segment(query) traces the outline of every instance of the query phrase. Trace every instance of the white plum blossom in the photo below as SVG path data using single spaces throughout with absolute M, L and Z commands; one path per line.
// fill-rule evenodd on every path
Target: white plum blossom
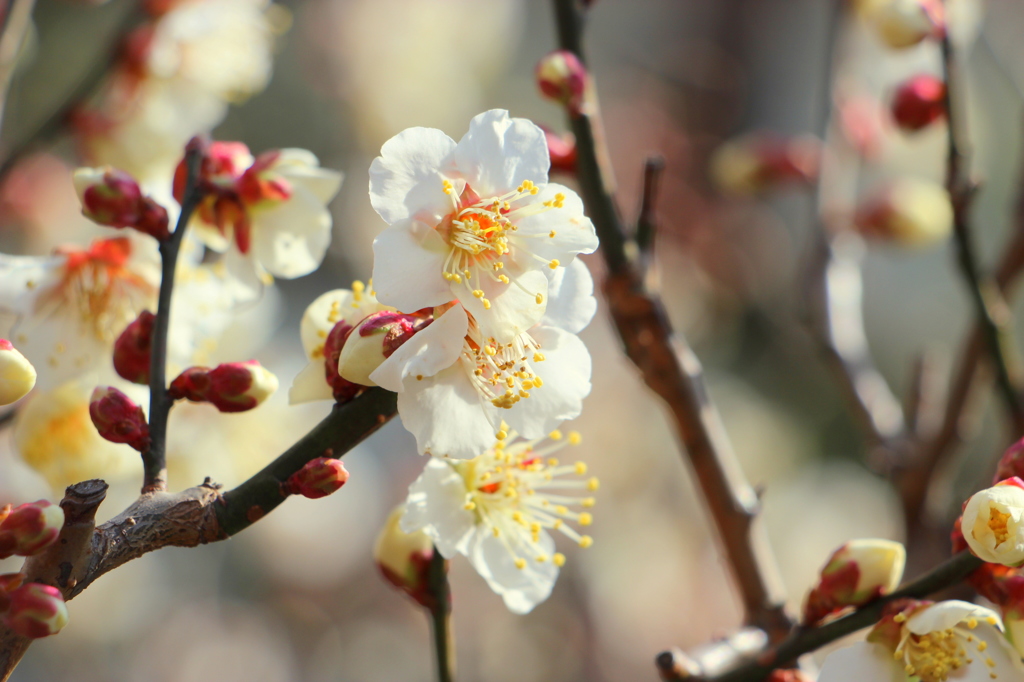
M 974 554 L 985 561 L 1010 566 L 1021 566 L 1024 562 L 1024 483 L 1014 477 L 976 493 L 969 499 L 964 508 L 961 526 L 965 540 Z
M 273 276 L 290 279 L 308 274 L 321 265 L 330 242 L 332 218 L 327 206 L 340 189 L 342 173 L 320 167 L 318 159 L 309 150 L 285 149 L 268 151 L 254 158 L 243 143 L 214 142 L 207 149 L 201 173 L 200 184 L 206 193 L 192 217 L 190 225 L 196 238 L 215 251 L 226 252 L 232 244 L 251 261 L 259 274 L 265 270 Z M 175 197 L 182 202 L 187 174 L 182 161 L 175 177 Z
M 332 400 L 336 398 L 329 380 L 337 378 L 337 357 L 331 374 L 325 363 L 325 350 L 332 330 L 342 321 L 352 328 L 366 316 L 389 308 L 378 303 L 371 286 L 369 290 L 361 281 L 354 281 L 351 289 L 338 289 L 322 294 L 307 307 L 300 324 L 300 336 L 308 364 L 295 378 L 289 391 L 289 403 L 294 404 L 318 400 Z M 337 354 L 341 346 L 332 350 Z
M 596 308 L 590 275 L 584 263 L 575 260 L 552 281 L 552 301 L 537 325 L 503 343 L 486 334 L 462 306 L 456 304 L 446 308 L 435 308 L 435 320 L 392 353 L 369 377 L 378 385 L 398 393 L 398 411 L 404 427 L 416 436 L 418 449 L 425 454 L 463 459 L 475 457 L 496 437 L 504 438 L 503 422 L 527 438 L 539 438 L 581 413 L 583 400 L 590 392 L 591 359 L 586 347 L 575 334 L 588 324 Z
M 895 615 L 891 636 L 868 637 L 879 641 L 862 642 L 829 654 L 824 663 L 817 682 L 904 682 L 911 679 L 926 682 L 944 682 L 948 680 L 967 682 L 1015 681 L 1024 679 L 1024 665 L 1004 635 L 1002 623 L 995 611 L 962 601 L 950 600 L 924 606 L 909 614 L 903 613 Z
M 588 494 L 598 489 L 598 479 L 588 477 L 585 463 L 562 464 L 551 456 L 568 444 L 579 444 L 579 434 L 552 432 L 550 442 L 532 441 L 498 442 L 474 459 L 461 462 L 430 458 L 421 476 L 411 485 L 400 527 L 406 534 L 423 530 L 446 559 L 462 553 L 513 613 L 527 613 L 550 594 L 565 556 L 557 551 L 549 531 L 557 531 L 585 549 L 593 543 L 590 536 L 580 534 L 571 524 L 590 526 L 593 516 L 587 511 L 596 501 Z
M 375 239 L 373 278 L 381 301 L 405 313 L 458 300 L 474 319 L 482 334 L 506 344 L 538 323 L 544 315 L 551 274 L 572 262 L 577 254 L 594 252 L 599 242 L 577 194 L 564 186 L 548 182 L 549 156 L 544 131 L 528 120 L 510 117 L 506 110 L 491 110 L 473 118 L 468 133 L 457 143 L 436 128 L 409 128 L 390 139 L 370 166 L 370 196 L 373 207 L 389 226 Z

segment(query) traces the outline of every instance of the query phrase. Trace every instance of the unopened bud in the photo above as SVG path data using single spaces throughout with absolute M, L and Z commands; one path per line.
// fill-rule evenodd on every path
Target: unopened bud
M 766 678 L 765 682 L 811 682 L 811 678 L 806 674 L 799 670 L 794 669 L 782 670 L 776 669 Z
M 287 494 L 298 494 L 310 499 L 317 499 L 330 495 L 345 485 L 350 476 L 341 460 L 325 457 L 321 457 L 308 462 L 303 468 L 291 475 L 284 485 L 284 489 Z
M 400 527 L 400 520 L 406 511 L 403 504 L 392 511 L 376 541 L 374 549 L 374 557 L 377 565 L 383 575 L 391 584 L 400 589 L 421 605 L 431 609 L 433 598 L 427 588 L 427 581 L 429 565 L 433 556 L 434 548 L 431 538 L 421 530 L 406 534 Z
M 753 133 L 725 142 L 712 155 L 710 168 L 712 179 L 723 192 L 735 195 L 750 195 L 790 183 L 810 183 L 817 177 L 821 152 L 820 144 L 815 138 L 806 136 L 788 139 L 768 133 Z
M 904 177 L 894 180 L 875 194 L 858 210 L 854 220 L 856 229 L 865 236 L 915 246 L 923 246 L 943 240 L 951 234 L 953 223 L 953 211 L 948 192 L 936 183 Z
M 145 310 L 139 314 L 138 318 L 128 325 L 115 342 L 113 354 L 113 365 L 118 375 L 131 382 L 148 386 L 150 374 L 150 354 L 155 314 Z
M 324 350 L 325 376 L 327 384 L 331 387 L 334 398 L 339 403 L 346 403 L 364 389 L 363 385 L 354 383 L 342 377 L 339 372 L 339 362 L 343 347 L 354 327 L 342 319 L 330 331 L 324 344 Z
M 419 315 L 410 315 L 393 311 L 381 311 L 370 314 L 358 323 L 345 342 L 339 358 L 338 370 L 341 377 L 354 383 L 369 386 L 377 385 L 370 379 L 370 375 L 388 357 L 415 334 L 431 323 L 432 319 Z
M 545 134 L 551 165 L 551 172 L 560 172 L 570 174 L 575 173 L 576 167 L 577 154 L 574 136 L 570 133 L 560 135 L 542 125 L 541 127 Z
M 925 74 L 913 77 L 899 86 L 892 100 L 892 115 L 898 126 L 904 131 L 919 131 L 944 116 L 946 107 L 945 102 L 946 86 L 944 81 L 932 75 Z
M 819 582 L 809 593 L 805 601 L 803 612 L 803 624 L 808 625 L 816 623 L 831 614 L 844 608 L 860 606 L 895 589 L 902 578 L 906 555 L 903 545 L 897 542 L 879 539 L 859 539 L 848 542 L 835 551 L 821 570 Z
M 993 483 L 997 483 L 1002 480 L 1016 476 L 1024 479 L 1024 439 L 1021 439 L 1009 447 L 1002 456 L 999 461 Z
M 139 212 L 139 203 L 142 197 L 141 190 L 134 178 L 127 173 L 108 167 L 102 168 L 78 168 L 73 175 L 73 183 L 82 205 L 83 214 L 98 224 L 118 228 L 131 227 L 137 223 Z
M 964 538 L 972 552 L 984 561 L 1014 567 L 1024 566 L 1024 480 L 1013 476 L 990 488 L 977 492 L 967 502 L 962 513 L 961 528 Z
M 192 367 L 187 369 L 172 382 L 168 392 L 175 399 L 186 399 L 196 402 L 209 402 L 222 412 L 241 412 L 255 408 L 276 391 L 278 384 L 277 377 L 260 365 L 257 360 L 220 364 L 212 370 L 204 367 Z
M 23 504 L 12 509 L 9 505 L 0 511 L 0 560 L 15 555 L 22 556 L 30 556 L 38 553 L 57 539 L 64 523 L 64 512 L 62 508 L 47 501 L 41 500 L 34 503 Z
M 30 392 L 35 384 L 37 376 L 36 371 L 32 364 L 7 339 L 0 339 L 0 405 L 7 405 L 18 401 Z
M 220 141 L 210 142 L 200 137 L 195 137 L 187 144 L 186 151 L 199 149 L 202 154 L 198 177 L 194 179 L 194 183 L 206 192 L 231 184 L 253 163 L 253 158 L 247 146 L 240 142 L 224 142 Z M 172 191 L 174 197 L 179 203 L 183 201 L 188 172 L 185 158 L 182 158 L 175 170 Z
M 55 587 L 38 583 L 25 583 L 7 594 L 8 607 L 2 618 L 4 624 L 16 633 L 24 637 L 36 639 L 56 634 L 67 624 L 69 618 L 65 602 L 60 591 Z
M 869 19 L 883 43 L 895 49 L 901 49 L 913 46 L 928 38 L 941 38 L 945 32 L 944 9 L 941 0 L 882 0 L 874 5 L 869 14 Z
M 141 452 L 148 448 L 150 442 L 148 425 L 143 409 L 122 392 L 114 387 L 95 387 L 90 399 L 89 414 L 99 434 L 105 439 L 115 443 L 124 443 Z
M 587 84 L 587 70 L 575 54 L 567 50 L 556 50 L 546 55 L 538 62 L 535 72 L 538 87 L 545 96 L 564 105 L 574 112 L 578 112 L 582 104 Z

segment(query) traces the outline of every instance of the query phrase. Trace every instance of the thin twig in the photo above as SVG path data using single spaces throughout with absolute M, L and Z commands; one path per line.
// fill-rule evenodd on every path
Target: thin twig
M 664 159 L 660 156 L 651 156 L 645 162 L 640 206 L 636 223 L 636 230 L 634 239 L 642 260 L 647 261 L 653 251 L 656 233 L 655 210 L 655 200 L 658 194 L 660 180 L 664 167 Z
M 23 568 L 28 580 L 58 587 L 67 601 L 77 596 L 102 575 L 145 554 L 167 546 L 193 547 L 226 539 L 248 527 L 284 501 L 287 495 L 282 484 L 305 464 L 331 450 L 331 457 L 340 458 L 387 422 L 396 413 L 397 395 L 379 388 L 371 388 L 347 404 L 335 406 L 331 413 L 306 435 L 261 471 L 229 493 L 221 494 L 218 486 L 206 482 L 178 493 L 157 491 L 146 493 L 116 517 L 96 528 L 92 527 L 92 517 L 80 511 L 68 514 L 59 540 L 42 553 L 31 558 Z M 33 640 L 17 636 L 0 624 L 0 682 L 6 681 Z M 97 489 L 106 487 L 101 480 L 73 485 L 61 505 L 67 510 L 67 503 L 87 495 L 93 502 L 93 515 L 102 497 Z
M 941 41 L 942 63 L 946 84 L 945 101 L 948 126 L 948 148 L 946 185 L 953 208 L 954 224 L 954 237 L 959 265 L 964 275 L 977 315 L 980 320 L 1002 398 L 1009 413 L 1015 437 L 1024 433 L 1024 406 L 1021 401 L 1018 378 L 1011 357 L 1012 344 L 1009 327 L 1010 311 L 992 280 L 982 274 L 974 248 L 970 217 L 970 209 L 977 187 L 970 176 L 969 157 L 962 76 L 952 43 L 947 32 Z
M 755 522 L 759 505 L 756 494 L 744 478 L 718 414 L 705 388 L 700 362 L 681 336 L 675 337 L 658 297 L 646 290 L 640 272 L 627 256 L 625 231 L 605 177 L 607 152 L 596 132 L 599 114 L 591 91 L 590 98 L 578 112 L 570 112 L 570 124 L 576 139 L 578 159 L 577 175 L 583 198 L 598 234 L 608 273 L 604 286 L 613 320 L 630 358 L 641 371 L 647 384 L 666 401 L 711 513 L 742 600 L 747 622 L 763 629 L 773 642 L 787 635 L 791 623 L 784 610 L 784 592 L 763 528 Z M 554 7 L 561 48 L 580 54 L 581 8 L 575 0 L 554 0 Z
M 166 378 L 166 370 L 172 297 L 179 250 L 193 212 L 202 196 L 198 186 L 200 165 L 204 154 L 201 147 L 190 143 L 186 150 L 185 161 L 187 176 L 179 217 L 174 232 L 159 244 L 162 270 L 157 309 L 152 331 L 150 363 L 150 406 L 149 415 L 150 445 L 142 454 L 144 469 L 143 493 L 167 490 L 166 447 L 167 420 L 174 401 L 169 395 Z
M 448 563 L 435 546 L 427 574 L 427 591 L 432 597 L 429 611 L 434 648 L 438 682 L 453 682 L 455 678 L 454 640 L 451 630 L 451 603 L 449 582 L 447 577 Z

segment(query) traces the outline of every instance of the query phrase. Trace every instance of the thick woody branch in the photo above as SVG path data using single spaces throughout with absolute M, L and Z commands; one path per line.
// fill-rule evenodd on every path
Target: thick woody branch
M 155 491 L 142 494 L 133 504 L 116 517 L 98 527 L 94 527 L 95 513 L 107 489 L 103 481 L 87 481 L 70 487 L 61 504 L 67 515 L 59 540 L 43 553 L 29 559 L 23 568 L 28 580 L 57 586 L 67 599 L 72 599 L 102 575 L 145 554 L 167 546 L 192 547 L 225 539 L 243 530 L 281 503 L 286 497 L 281 486 L 292 473 L 329 450 L 332 457 L 341 457 L 388 421 L 396 412 L 396 395 L 379 388 L 372 388 L 345 405 L 339 405 L 308 434 L 249 480 L 223 495 L 210 481 L 178 493 Z M 5 682 L 31 642 L 0 626 L 0 682 Z
M 747 622 L 765 630 L 774 642 L 789 632 L 790 622 L 784 611 L 782 585 L 762 527 L 756 521 L 758 502 L 756 494 L 744 478 L 716 410 L 705 388 L 700 361 L 681 337 L 674 335 L 659 299 L 644 287 L 641 274 L 627 256 L 625 232 L 607 180 L 607 152 L 599 135 L 599 114 L 593 92 L 579 112 L 570 113 L 570 123 L 576 139 L 578 161 L 577 173 L 583 198 L 597 231 L 608 273 L 604 286 L 612 317 L 630 359 L 637 365 L 648 385 L 666 401 L 717 529 L 744 606 Z M 555 0 L 554 5 L 561 47 L 580 54 L 581 7 L 573 0 Z

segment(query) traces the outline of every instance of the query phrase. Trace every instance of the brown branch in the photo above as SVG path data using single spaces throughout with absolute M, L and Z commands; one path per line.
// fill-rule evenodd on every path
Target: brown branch
M 645 288 L 640 272 L 627 256 L 625 232 L 605 175 L 607 151 L 597 133 L 599 116 L 592 90 L 589 101 L 577 113 L 570 112 L 570 123 L 577 143 L 579 185 L 589 214 L 597 230 L 608 273 L 604 286 L 612 318 L 630 359 L 639 368 L 647 384 L 667 403 L 716 527 L 732 573 L 738 587 L 748 623 L 764 630 L 773 642 L 787 635 L 791 624 L 784 610 L 783 588 L 762 526 L 757 523 L 758 497 L 743 476 L 716 409 L 707 393 L 699 360 L 681 336 L 674 335 L 660 300 Z M 561 46 L 580 55 L 581 7 L 573 0 L 555 0 L 554 6 Z
M 36 0 L 10 0 L 6 5 L 4 13 L 2 31 L 0 35 L 0 121 L 5 110 L 9 88 L 18 64 L 26 38 L 32 25 L 32 14 Z
M 287 496 L 281 486 L 287 478 L 312 459 L 323 456 L 329 448 L 333 457 L 341 457 L 388 421 L 396 412 L 396 394 L 374 387 L 345 405 L 339 405 L 309 433 L 261 471 L 233 490 L 223 494 L 209 481 L 178 493 L 155 491 L 145 493 L 119 515 L 98 527 L 94 527 L 95 513 L 107 489 L 103 481 L 89 481 L 71 486 L 61 504 L 67 515 L 59 540 L 41 554 L 27 560 L 23 569 L 29 581 L 45 583 L 59 588 L 67 601 L 78 595 L 100 576 L 140 556 L 167 546 L 191 547 L 226 539 L 246 528 L 282 502 Z M 31 642 L 0 625 L 0 682 L 6 681 Z
M 970 175 L 962 75 L 948 32 L 941 41 L 942 63 L 946 84 L 945 101 L 948 126 L 948 147 L 946 185 L 953 208 L 954 236 L 959 264 L 964 276 L 983 331 L 983 335 L 995 372 L 1000 393 L 1008 411 L 1015 437 L 1024 433 L 1024 413 L 1016 368 L 1012 363 L 1009 308 L 993 281 L 982 273 L 974 250 L 973 237 L 970 221 L 970 209 L 977 187 Z

